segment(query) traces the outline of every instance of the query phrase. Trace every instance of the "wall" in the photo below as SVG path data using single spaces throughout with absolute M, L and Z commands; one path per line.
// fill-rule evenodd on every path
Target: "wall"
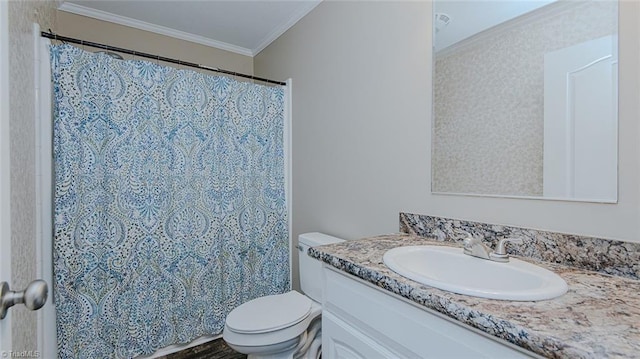
M 442 195 L 431 195 L 430 190 L 431 164 L 431 93 L 432 78 L 431 23 L 432 15 L 431 2 L 324 2 L 254 58 L 255 75 L 276 78 L 293 78 L 293 235 L 308 231 L 320 231 L 349 239 L 398 231 L 398 215 L 400 211 L 631 241 L 640 241 L 640 153 L 639 149 L 640 59 L 640 3 L 621 2 L 620 9 L 619 204 L 607 204 Z
M 253 58 L 235 53 L 150 32 L 62 11 L 58 11 L 58 27 L 57 32 L 62 35 L 134 50 L 195 63 L 201 64 L 247 74 L 253 74 Z M 97 49 L 86 47 L 87 51 L 97 51 Z M 171 64 L 170 66 L 179 66 Z
M 430 70 L 429 22 L 430 4 L 423 2 L 323 2 L 310 13 L 254 58 L 254 71 L 272 78 L 292 78 L 293 158 L 293 228 L 294 242 L 300 232 L 319 231 L 349 239 L 398 231 L 398 213 L 419 204 L 428 194 L 429 184 L 428 157 L 430 150 L 426 137 L 430 130 L 428 118 L 430 111 Z M 294 283 L 297 275 L 294 257 Z
M 35 159 L 35 132 L 34 61 L 32 25 L 35 21 L 43 28 L 55 28 L 57 4 L 53 1 L 24 1 L 9 1 L 10 75 L 10 109 L 11 163 L 10 167 L 11 197 L 12 282 L 10 287 L 14 290 L 23 290 L 36 276 L 36 256 Z M 13 351 L 37 350 L 36 314 L 28 310 L 23 306 L 17 306 L 11 309 L 13 318 L 12 325 Z
M 615 34 L 617 30 L 617 2 L 587 2 L 555 3 L 486 31 L 436 54 L 434 81 L 434 97 L 433 190 L 439 192 L 536 196 L 543 196 L 544 78 L 544 54 L 607 35 Z

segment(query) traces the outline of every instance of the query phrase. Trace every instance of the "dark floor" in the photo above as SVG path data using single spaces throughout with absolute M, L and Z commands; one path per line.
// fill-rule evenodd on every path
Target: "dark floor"
M 248 356 L 239 353 L 228 347 L 222 338 L 221 338 L 203 344 L 201 345 L 190 348 L 162 357 L 162 359 L 244 359 Z

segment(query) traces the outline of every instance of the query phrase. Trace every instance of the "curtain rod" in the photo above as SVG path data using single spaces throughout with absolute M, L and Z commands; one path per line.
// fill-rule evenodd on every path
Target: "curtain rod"
M 61 36 L 51 32 L 46 32 L 42 31 L 41 36 L 43 37 L 60 41 L 73 43 L 91 47 L 104 49 L 132 55 L 175 64 L 202 69 L 239 77 L 246 78 L 272 84 L 286 86 L 286 82 L 278 81 L 254 76 L 212 67 L 184 61 L 136 51 L 112 46 L 78 39 L 69 37 Z

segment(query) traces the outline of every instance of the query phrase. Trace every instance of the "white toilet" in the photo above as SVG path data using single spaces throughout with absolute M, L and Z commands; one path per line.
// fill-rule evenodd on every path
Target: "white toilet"
M 249 359 L 268 358 L 278 359 L 293 358 L 318 359 L 321 352 L 321 330 L 322 268 L 321 262 L 306 255 L 309 247 L 344 241 L 338 238 L 319 233 L 308 233 L 299 235 L 299 269 L 301 288 L 305 295 L 293 290 L 283 294 L 266 296 L 254 299 L 239 306 L 230 312 L 226 319 L 223 338 L 230 347 L 241 353 L 247 354 Z

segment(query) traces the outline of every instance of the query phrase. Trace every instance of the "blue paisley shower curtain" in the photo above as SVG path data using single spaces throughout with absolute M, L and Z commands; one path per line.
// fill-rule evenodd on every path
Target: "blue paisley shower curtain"
M 94 54 L 69 45 L 51 46 L 52 73 L 54 90 L 54 230 L 54 291 L 57 316 L 58 350 L 61 358 L 127 358 L 149 354 L 168 345 L 188 342 L 202 335 L 221 333 L 226 315 L 238 305 L 255 297 L 289 291 L 289 241 L 284 186 L 284 89 L 239 82 L 232 79 L 162 66 L 150 62 L 116 60 L 104 54 Z

